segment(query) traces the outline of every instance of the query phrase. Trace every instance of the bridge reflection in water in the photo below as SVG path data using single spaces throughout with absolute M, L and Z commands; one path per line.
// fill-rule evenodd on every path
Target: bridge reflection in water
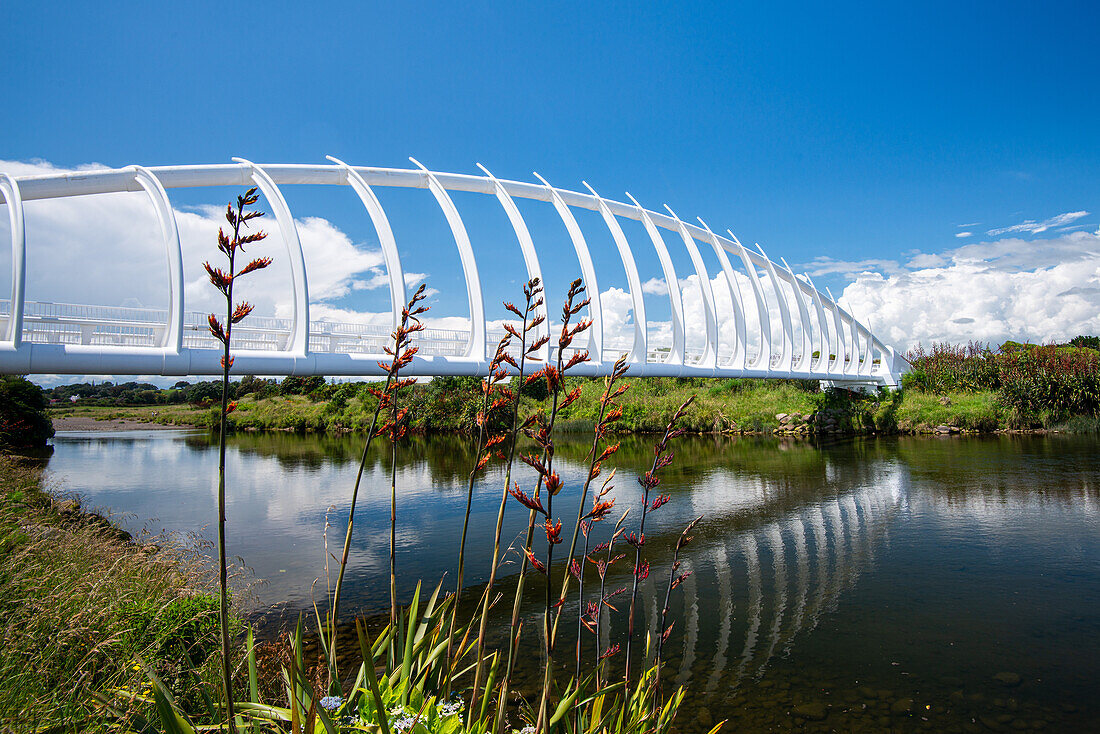
M 673 595 L 668 618 L 676 624 L 666 648 L 666 680 L 689 687 L 696 706 L 710 699 L 721 706 L 738 687 L 761 680 L 775 661 L 789 656 L 800 639 L 814 630 L 825 613 L 836 609 L 844 594 L 874 565 L 877 551 L 889 540 L 889 526 L 905 505 L 906 467 L 900 462 L 879 462 L 872 465 L 837 466 L 814 447 L 791 445 L 789 450 L 810 462 L 802 471 L 822 479 L 835 474 L 833 482 L 809 488 L 785 471 L 764 473 L 714 468 L 693 479 L 690 493 L 679 495 L 680 486 L 671 489 L 676 518 L 653 516 L 661 524 L 647 535 L 646 550 L 652 568 L 650 578 L 641 584 L 639 605 L 646 629 L 656 632 L 665 596 L 672 548 L 684 520 L 703 515 L 693 542 L 681 556 L 682 569 L 692 574 Z M 599 648 L 625 641 L 625 621 L 628 599 L 622 595 L 610 631 L 605 626 Z M 525 647 L 533 659 L 538 657 L 537 637 L 541 624 L 537 602 L 525 607 L 525 629 L 532 631 Z M 629 562 L 634 550 L 624 543 L 621 550 L 629 555 L 608 580 L 608 590 L 630 585 Z M 592 585 L 599 582 L 593 573 L 587 580 L 586 597 L 597 598 Z M 589 635 L 585 641 L 587 658 L 595 657 L 595 644 Z M 616 667 L 622 664 L 621 654 L 613 659 Z M 572 659 L 572 643 L 564 655 Z

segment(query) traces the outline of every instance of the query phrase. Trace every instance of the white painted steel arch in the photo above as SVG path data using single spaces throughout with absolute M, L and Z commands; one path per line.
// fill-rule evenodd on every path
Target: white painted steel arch
M 484 375 L 488 368 L 489 341 L 496 337 L 487 320 L 474 246 L 449 191 L 470 192 L 497 197 L 512 225 L 529 277 L 542 277 L 534 240 L 514 200 L 519 198 L 552 204 L 566 228 L 587 284 L 593 328 L 588 338 L 592 361 L 576 368 L 577 374 L 600 375 L 625 353 L 635 376 L 772 377 L 815 379 L 838 385 L 897 386 L 905 361 L 835 301 L 831 293 L 818 291 L 808 276 L 796 276 L 784 259 L 779 267 L 759 248 L 750 252 L 730 231 L 729 238 L 679 219 L 666 205 L 667 215 L 647 209 L 627 193 L 630 203 L 604 199 L 585 183 L 586 193 L 556 188 L 541 178 L 535 183 L 498 179 L 481 166 L 483 175 L 434 172 L 412 159 L 416 170 L 353 166 L 330 157 L 331 165 L 256 164 L 236 157 L 233 164 L 128 168 L 15 178 L 0 172 L 0 191 L 10 222 L 12 270 L 11 299 L 0 303 L 0 373 L 219 375 L 220 351 L 205 331 L 205 315 L 186 311 L 179 233 L 166 189 L 256 185 L 267 199 L 280 231 L 290 267 L 293 311 L 290 319 L 253 317 L 237 326 L 236 373 L 376 376 L 388 328 L 309 320 L 308 272 L 297 227 L 279 187 L 286 185 L 350 186 L 362 202 L 379 237 L 389 283 L 392 319 L 398 318 L 406 290 L 398 245 L 375 190 L 380 187 L 429 189 L 445 216 L 457 247 L 467 290 L 471 327 L 464 331 L 430 329 L 418 335 L 421 349 L 406 372 L 412 375 Z M 26 299 L 26 234 L 23 201 L 143 190 L 154 206 L 167 259 L 169 305 L 166 311 L 34 302 Z M 605 333 L 596 264 L 571 209 L 598 211 L 608 228 L 626 273 L 632 307 L 633 337 L 629 345 Z M 651 343 L 638 266 L 619 219 L 640 221 L 658 257 L 669 298 L 671 317 L 671 346 L 666 350 Z M 688 349 L 681 284 L 661 229 L 678 234 L 697 278 L 704 316 L 704 349 Z M 712 247 L 730 292 L 732 319 L 719 319 L 711 280 L 697 243 Z M 737 255 L 746 272 L 758 316 L 752 324 L 729 255 Z M 777 310 L 780 333 L 775 335 L 771 317 Z M 775 296 L 766 298 L 760 271 Z M 758 350 L 751 354 L 751 334 L 758 334 Z M 556 347 L 550 343 L 541 356 L 549 358 Z M 797 312 L 798 336 L 791 312 Z

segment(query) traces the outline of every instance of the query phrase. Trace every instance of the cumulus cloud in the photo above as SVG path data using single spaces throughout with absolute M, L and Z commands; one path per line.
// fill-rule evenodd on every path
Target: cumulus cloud
M 936 255 L 920 255 L 911 259 L 904 270 L 894 273 L 869 271 L 858 274 L 842 293 L 855 312 L 870 319 L 877 334 L 903 349 L 936 341 L 963 342 L 972 339 L 998 344 L 1008 339 L 1037 341 L 1064 340 L 1080 333 L 1100 334 L 1100 235 L 1076 231 L 1053 238 L 1027 241 L 1017 238 L 970 244 Z

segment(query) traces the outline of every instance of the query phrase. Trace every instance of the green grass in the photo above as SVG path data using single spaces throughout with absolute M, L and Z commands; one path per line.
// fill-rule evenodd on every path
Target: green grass
M 968 392 L 951 392 L 941 395 L 910 390 L 905 392 L 896 414 L 899 431 L 918 431 L 923 427 L 933 427 L 941 425 L 954 426 L 965 430 L 990 431 L 1006 427 L 1007 411 L 998 401 L 997 393 L 992 391 Z M 943 398 L 951 402 L 944 406 Z
M 142 672 L 134 666 L 140 657 L 186 697 L 217 672 L 213 666 L 203 666 L 205 659 L 216 660 L 217 638 L 216 600 L 194 589 L 202 575 L 195 559 L 167 547 L 155 553 L 104 530 L 105 522 L 63 511 L 43 487 L 41 466 L 0 456 L 0 662 L 0 720 L 23 732 L 50 726 L 76 730 L 80 721 L 99 715 L 87 692 L 123 688 L 137 693 L 149 689 Z M 185 651 L 198 667 L 194 674 L 181 664 Z

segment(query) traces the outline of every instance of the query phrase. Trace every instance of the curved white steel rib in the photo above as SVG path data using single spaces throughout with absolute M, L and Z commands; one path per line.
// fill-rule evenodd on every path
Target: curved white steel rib
M 506 212 L 522 250 L 529 277 L 542 277 L 534 241 L 514 199 L 519 198 L 551 203 L 567 228 L 592 300 L 591 363 L 577 366 L 577 374 L 601 375 L 626 347 L 606 342 L 596 263 L 571 208 L 599 211 L 610 232 L 628 278 L 635 330 L 628 357 L 635 376 L 796 377 L 846 385 L 897 385 L 904 365 L 893 350 L 837 303 L 828 289 L 822 294 L 807 275 L 797 276 L 783 258 L 779 267 L 762 252 L 746 250 L 733 234 L 718 237 L 707 226 L 684 223 L 667 205 L 667 215 L 647 210 L 628 194 L 631 204 L 604 199 L 585 183 L 586 193 L 555 188 L 545 181 L 530 183 L 498 179 L 481 166 L 483 175 L 432 172 L 413 159 L 416 169 L 353 167 L 331 157 L 332 165 L 257 165 L 237 157 L 232 164 L 119 169 L 15 178 L 0 173 L 0 194 L 6 204 L 12 237 L 12 287 L 7 319 L 0 333 L 0 373 L 139 374 L 214 374 L 220 371 L 217 348 L 200 328 L 203 316 L 185 313 L 179 234 L 165 189 L 256 184 L 269 201 L 285 245 L 291 273 L 292 319 L 253 319 L 241 324 L 236 369 L 255 374 L 318 374 L 355 376 L 380 374 L 375 362 L 386 334 L 378 327 L 310 321 L 307 275 L 302 243 L 279 185 L 332 185 L 352 187 L 363 203 L 378 234 L 389 282 L 392 318 L 398 317 L 406 292 L 397 243 L 374 187 L 428 188 L 445 215 L 458 248 L 470 309 L 470 329 L 459 333 L 434 328 L 420 335 L 422 348 L 407 371 L 413 375 L 484 374 L 488 368 L 484 298 L 470 237 L 448 192 L 461 191 L 495 196 Z M 155 208 L 168 261 L 168 313 L 49 304 L 26 301 L 24 201 L 143 190 Z M 667 355 L 650 343 L 640 273 L 618 218 L 640 221 L 656 252 L 669 296 L 672 343 Z M 688 354 L 680 282 L 660 228 L 679 234 L 690 256 L 703 300 L 706 343 L 701 353 Z M 714 250 L 729 287 L 733 313 L 732 326 L 719 320 L 711 282 L 697 243 L 708 243 Z M 729 253 L 739 256 L 756 302 L 757 324 L 750 324 Z M 775 307 L 783 328 L 778 345 L 770 321 Z M 798 313 L 801 341 L 795 344 L 791 298 Z M 749 355 L 749 335 L 759 332 L 759 353 Z M 108 314 L 90 325 L 89 308 Z M 775 303 L 765 296 L 762 278 L 768 279 Z M 81 338 L 81 332 L 97 334 L 96 343 Z
M 809 314 L 802 296 L 800 284 L 785 259 L 781 257 L 780 261 L 789 278 L 793 296 L 798 310 L 801 329 L 800 339 L 801 343 L 801 353 L 798 363 L 791 367 L 795 372 L 809 371 L 812 354 L 812 343 Z
M 264 169 L 243 158 L 232 158 L 241 165 L 271 205 L 286 249 L 291 271 L 293 295 L 293 316 L 289 338 L 284 349 L 292 355 L 305 358 L 309 349 L 308 341 L 309 333 L 309 309 L 308 284 L 302 247 L 297 228 L 288 206 L 277 185 Z
M 731 231 L 727 230 L 739 256 L 744 266 L 755 296 L 760 336 L 760 346 L 759 351 L 749 368 L 771 372 L 771 323 L 770 314 L 755 264 L 751 260 L 748 250 L 740 242 Z
M 575 218 L 557 190 L 541 176 L 536 171 L 533 175 L 543 183 L 549 193 L 553 205 L 565 225 L 578 258 L 586 289 L 585 294 L 590 301 L 589 308 L 591 323 L 589 330 L 590 357 L 595 366 L 603 362 L 603 314 L 599 288 L 594 265 L 585 239 Z
M 500 181 L 479 163 L 477 165 L 492 181 L 496 197 L 503 207 L 517 237 L 524 259 L 529 282 L 536 279 L 541 283 L 543 279 L 541 269 L 532 239 L 528 229 L 514 201 Z M 537 355 L 539 360 L 545 362 L 549 360 L 549 341 L 538 349 Z M 536 329 L 536 338 L 543 336 L 549 336 L 549 323 L 545 320 Z M 545 302 L 541 309 L 542 314 L 546 313 Z
M 706 347 L 699 364 L 704 367 L 717 368 L 718 348 L 717 322 L 713 291 L 709 276 L 696 243 L 684 224 L 666 203 L 665 207 L 677 224 L 679 231 L 690 256 L 699 284 L 700 293 L 703 303 L 706 338 Z
M 667 364 L 676 364 L 683 365 L 685 354 L 685 328 L 681 295 L 677 276 L 666 245 L 657 229 L 652 213 L 642 207 L 628 191 L 627 196 L 635 205 L 648 235 L 652 241 L 660 262 L 670 301 L 672 341 L 668 357 L 663 361 Z
M 173 209 L 166 192 L 158 179 L 142 166 L 133 166 L 136 180 L 147 193 L 154 207 L 164 243 L 168 269 L 169 297 L 169 305 L 164 335 L 157 346 L 169 348 L 178 352 L 182 346 L 182 338 L 184 311 L 182 250 Z
M 732 266 L 726 253 L 716 236 L 700 217 L 699 222 L 707 233 L 713 249 L 725 276 L 730 294 L 735 323 L 735 340 L 731 357 L 725 366 L 737 369 L 744 369 L 747 363 L 747 337 L 743 304 Z
M 648 338 L 646 326 L 647 322 L 643 293 L 636 262 L 620 224 L 608 207 L 606 201 L 598 196 L 593 188 L 586 181 L 581 182 L 589 190 L 596 201 L 599 211 L 611 233 L 626 273 L 631 298 L 634 327 L 634 333 L 631 351 L 628 355 L 628 361 L 632 364 L 644 364 L 647 360 L 647 344 Z
M 398 326 L 403 308 L 407 303 L 407 297 L 402 266 L 391 226 L 379 200 L 371 188 L 356 171 L 342 161 L 332 156 L 325 156 L 345 172 L 347 182 L 358 196 L 366 209 L 378 236 L 389 281 L 391 300 L 391 322 L 393 329 Z
M 439 204 L 449 224 L 457 246 L 467 286 L 471 325 L 470 337 L 463 356 L 474 360 L 486 361 L 486 322 L 483 293 L 472 247 L 467 231 L 451 198 L 436 176 L 418 161 L 410 157 L 410 161 L 420 168 L 427 181 L 427 186 Z
M 12 349 L 18 349 L 22 341 L 23 317 L 25 294 L 26 266 L 25 262 L 26 252 L 25 221 L 22 200 L 18 184 L 15 179 L 4 173 L 0 173 L 0 192 L 4 197 L 9 218 L 11 245 L 11 294 L 10 309 L 3 339 Z

